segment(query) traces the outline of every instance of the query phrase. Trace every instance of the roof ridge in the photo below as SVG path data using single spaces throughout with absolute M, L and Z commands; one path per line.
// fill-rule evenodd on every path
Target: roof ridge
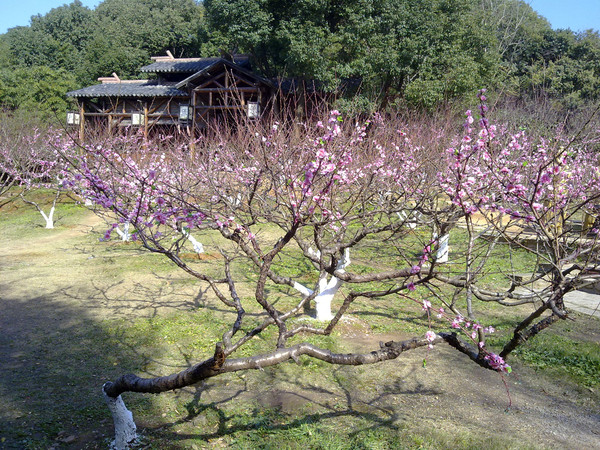
M 156 62 L 193 62 L 216 58 L 214 57 L 209 57 L 205 58 L 201 57 L 191 58 L 172 58 L 161 56 L 159 57 L 151 57 L 152 60 Z

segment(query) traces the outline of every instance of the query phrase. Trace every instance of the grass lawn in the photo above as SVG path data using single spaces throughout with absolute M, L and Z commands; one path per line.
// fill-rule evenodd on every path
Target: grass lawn
M 306 358 L 270 368 L 221 376 L 182 390 L 158 395 L 123 394 L 140 428 L 143 448 L 310 448 L 335 449 L 442 448 L 568 448 L 575 438 L 582 448 L 600 442 L 600 409 L 600 322 L 595 318 L 574 314 L 575 321 L 564 321 L 533 339 L 510 360 L 515 372 L 505 378 L 514 407 L 507 410 L 508 396 L 500 375 L 481 369 L 445 345 L 410 352 L 394 361 L 370 366 L 336 367 Z M 18 202 L 0 211 L 0 376 L 0 448 L 106 448 L 112 433 L 112 420 L 101 396 L 101 384 L 129 371 L 146 377 L 173 373 L 212 355 L 214 346 L 234 316 L 210 295 L 206 286 L 190 278 L 164 258 L 142 251 L 136 243 L 99 242 L 105 227 L 99 219 L 67 199 L 57 207 L 56 229 L 46 230 L 38 213 Z M 306 340 L 337 352 L 372 351 L 382 342 L 424 335 L 429 325 L 418 304 L 396 297 L 356 302 L 332 336 L 298 336 L 289 344 Z M 494 325 L 499 331 L 488 341 L 493 347 L 505 342 L 511 328 L 531 307 L 506 309 L 494 304 L 477 305 L 483 325 Z M 524 272 L 528 265 L 527 256 L 515 251 L 506 259 L 506 248 L 499 247 L 488 278 L 490 283 L 505 283 L 502 273 L 508 264 Z M 252 303 L 252 277 L 243 265 L 237 265 L 240 294 L 249 305 L 245 330 L 261 321 L 260 309 Z M 204 270 L 219 272 L 218 237 L 208 234 L 200 237 L 209 254 L 197 263 Z M 307 283 L 314 279 L 290 252 L 278 262 L 281 269 Z M 272 349 L 270 330 L 240 350 L 239 357 Z M 353 270 L 368 270 L 371 254 L 353 256 Z M 271 293 L 285 303 L 288 291 L 274 288 Z M 434 330 L 448 330 L 447 324 L 434 320 Z M 450 241 L 463 242 L 459 232 Z M 294 320 L 312 321 L 307 315 Z

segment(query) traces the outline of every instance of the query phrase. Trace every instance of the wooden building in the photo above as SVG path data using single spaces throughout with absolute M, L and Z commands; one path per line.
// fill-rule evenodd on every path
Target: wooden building
M 275 92 L 275 87 L 271 82 L 253 73 L 250 68 L 248 56 L 235 56 L 230 59 L 220 58 L 176 58 L 168 51 L 167 56 L 153 57 L 153 63 L 141 68 L 141 72 L 154 75 L 149 80 L 121 80 L 114 72 L 112 77 L 99 78 L 100 84 L 69 92 L 66 95 L 77 100 L 78 110 L 67 113 L 67 124 L 79 127 L 80 140 L 83 140 L 87 129 L 97 127 L 111 131 L 126 127 L 140 127 L 146 136 L 155 129 L 174 128 L 193 137 L 212 120 L 223 120 L 241 114 L 251 119 L 258 118 L 268 106 Z

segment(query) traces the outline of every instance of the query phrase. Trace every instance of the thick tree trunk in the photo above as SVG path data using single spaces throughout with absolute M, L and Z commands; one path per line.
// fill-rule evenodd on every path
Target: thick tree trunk
M 115 398 L 115 397 L 108 396 L 103 386 L 103 394 L 113 418 L 115 430 L 115 438 L 111 444 L 111 448 L 117 450 L 122 450 L 131 448 L 137 442 L 136 426 L 134 421 L 132 412 L 127 409 L 120 395 Z
M 34 206 L 40 214 L 41 214 L 45 221 L 45 229 L 54 229 L 54 223 L 53 218 L 55 210 L 56 204 L 60 196 L 61 192 L 60 190 L 57 190 L 52 205 L 48 214 L 43 211 L 40 205 L 36 202 L 28 200 L 25 197 L 24 192 L 21 193 L 20 196 L 24 203 Z
M 333 298 L 343 283 L 342 281 L 335 277 L 331 277 L 328 283 L 326 276 L 319 280 L 319 293 L 314 299 L 316 307 L 316 318 L 320 321 L 329 321 L 334 317 L 331 311 L 331 305 Z
M 333 299 L 344 282 L 333 275 L 328 282 L 327 275 L 323 275 L 319 280 L 318 285 L 318 293 L 314 299 L 316 307 L 316 319 L 320 321 L 331 321 L 334 317 L 331 311 L 331 304 Z M 349 249 L 346 249 L 343 256 L 340 260 L 337 266 L 336 271 L 342 274 L 345 273 L 345 268 L 351 263 L 349 255 Z M 313 294 L 312 290 L 298 283 L 294 283 L 294 288 L 304 296 L 307 297 Z

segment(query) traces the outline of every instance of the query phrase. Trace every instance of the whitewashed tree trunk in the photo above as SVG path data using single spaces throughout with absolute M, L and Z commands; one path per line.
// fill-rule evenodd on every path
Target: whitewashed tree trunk
M 103 389 L 104 397 L 113 418 L 115 430 L 115 438 L 111 445 L 111 449 L 119 450 L 130 449 L 137 442 L 136 426 L 134 421 L 132 412 L 128 410 L 120 395 L 117 398 L 109 397 Z
M 319 280 L 318 285 L 318 293 L 314 299 L 316 306 L 316 319 L 320 321 L 330 321 L 334 316 L 331 311 L 331 304 L 333 299 L 344 282 L 333 275 L 328 282 L 327 275 L 323 275 Z M 350 264 L 349 249 L 346 248 L 343 256 L 338 263 L 336 270 L 344 274 L 346 268 Z M 312 290 L 296 282 L 293 287 L 304 296 L 308 296 L 314 293 Z M 316 256 L 320 256 L 320 252 L 314 252 L 309 248 L 309 252 Z
M 448 262 L 449 254 L 449 234 L 444 234 L 439 240 L 439 245 L 438 250 L 436 254 L 436 261 L 439 263 L 444 263 Z
M 129 231 L 130 227 L 130 223 L 124 223 L 123 226 L 123 230 L 120 229 L 120 227 L 116 227 L 115 230 L 120 237 L 122 241 L 127 242 L 131 240 L 131 235 Z
M 45 228 L 48 229 L 53 229 L 54 227 L 53 223 L 54 225 L 53 217 L 55 210 L 55 206 L 52 206 L 50 210 L 48 215 L 47 215 L 40 209 L 39 211 L 43 217 L 46 223 Z
M 26 199 L 22 192 L 20 196 L 24 203 L 29 204 L 35 207 L 40 214 L 41 214 L 45 221 L 45 229 L 54 229 L 54 220 L 53 218 L 55 210 L 56 204 L 59 198 L 61 193 L 61 189 L 57 189 L 52 205 L 48 214 L 43 211 L 40 205 L 36 202 Z
M 334 317 L 331 311 L 331 304 L 335 295 L 343 283 L 343 282 L 336 277 L 332 276 L 328 283 L 327 277 L 324 277 L 319 280 L 319 294 L 315 297 L 316 311 L 316 318 L 320 321 L 329 321 Z M 337 269 L 343 272 L 343 270 Z
M 228 196 L 226 196 L 226 198 L 230 203 L 232 207 L 237 207 L 241 204 L 242 198 L 242 194 L 240 193 L 238 193 L 236 197 Z
M 399 211 L 401 212 L 396 212 L 396 213 L 400 220 L 405 222 L 408 228 L 412 229 L 416 229 L 417 225 L 419 221 L 420 215 L 417 211 Z
M 204 253 L 204 249 L 203 244 L 198 241 L 193 237 L 189 231 L 190 230 L 185 230 L 185 229 L 181 231 L 182 233 L 185 237 L 192 245 L 194 249 L 194 250 L 197 254 L 201 254 Z

